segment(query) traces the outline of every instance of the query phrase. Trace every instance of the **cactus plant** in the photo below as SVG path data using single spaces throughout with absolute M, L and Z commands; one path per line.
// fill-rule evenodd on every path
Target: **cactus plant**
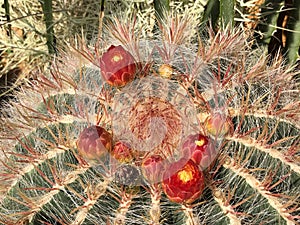
M 248 48 L 249 37 L 239 30 L 221 30 L 216 33 L 208 29 L 209 37 L 197 38 L 193 17 L 168 15 L 154 36 L 144 39 L 140 36 L 141 32 L 134 19 L 113 19 L 107 24 L 103 39 L 99 39 L 95 45 L 90 47 L 83 44 L 66 52 L 61 52 L 59 58 L 52 65 L 48 74 L 41 74 L 22 88 L 16 95 L 17 100 L 9 102 L 1 115 L 1 158 L 0 189 L 2 197 L 0 207 L 0 224 L 188 224 L 295 224 L 300 222 L 299 198 L 300 188 L 299 135 L 299 119 L 300 107 L 298 84 L 292 78 L 296 72 L 291 68 L 284 66 L 279 58 L 267 64 L 267 58 Z M 113 46 L 118 46 L 130 56 L 130 65 L 123 65 L 122 74 L 134 67 L 134 77 L 117 87 L 107 82 L 107 74 L 102 74 L 103 55 Z M 125 149 L 131 152 L 125 161 L 114 156 Z M 192 152 L 196 150 L 203 152 L 194 162 L 186 152 Z M 204 147 L 203 140 L 207 141 L 210 147 Z M 111 71 L 113 77 L 120 71 Z M 192 141 L 191 137 L 204 137 Z M 120 150 L 119 142 L 125 144 Z M 163 176 L 156 175 L 158 169 Z

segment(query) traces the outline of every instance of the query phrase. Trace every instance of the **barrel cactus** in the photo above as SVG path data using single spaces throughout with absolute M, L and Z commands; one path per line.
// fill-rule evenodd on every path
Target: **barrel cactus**
M 86 46 L 82 40 L 80 45 L 63 52 L 51 65 L 48 72 L 39 73 L 36 79 L 28 81 L 16 94 L 16 98 L 6 104 L 1 113 L 1 158 L 0 189 L 1 193 L 0 214 L 0 224 L 10 225 L 15 224 L 185 224 L 296 224 L 300 222 L 300 206 L 299 117 L 300 113 L 299 86 L 294 78 L 298 71 L 284 65 L 279 58 L 271 62 L 256 50 L 251 49 L 250 40 L 241 30 L 221 30 L 216 33 L 209 29 L 205 30 L 205 35 L 199 37 L 194 31 L 195 21 L 189 16 L 171 16 L 158 26 L 154 36 L 143 38 L 135 19 L 119 20 L 115 18 L 108 22 L 102 39 L 97 40 L 94 46 Z

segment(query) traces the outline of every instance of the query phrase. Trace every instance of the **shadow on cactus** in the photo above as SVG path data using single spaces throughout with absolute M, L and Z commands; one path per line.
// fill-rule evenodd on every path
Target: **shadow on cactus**
M 164 24 L 160 24 L 158 33 L 152 38 L 143 39 L 134 20 L 121 21 L 114 19 L 108 23 L 104 38 L 91 47 L 83 44 L 67 53 L 62 53 L 48 74 L 40 74 L 37 80 L 30 82 L 17 95 L 17 101 L 7 103 L 7 108 L 2 110 L 1 151 L 2 170 L 0 177 L 1 193 L 0 224 L 221 224 L 294 224 L 299 222 L 300 165 L 299 160 L 299 91 L 292 78 L 294 74 L 292 68 L 283 67 L 280 60 L 268 65 L 266 59 L 247 48 L 246 36 L 238 30 L 227 30 L 214 33 L 208 28 L 209 39 L 195 38 L 192 18 L 171 16 Z

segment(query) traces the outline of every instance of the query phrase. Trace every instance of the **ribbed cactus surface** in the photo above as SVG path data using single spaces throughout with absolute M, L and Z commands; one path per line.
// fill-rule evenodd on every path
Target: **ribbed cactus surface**
M 171 16 L 166 22 L 158 26 L 156 34 L 150 38 L 142 38 L 134 20 L 120 21 L 115 19 L 108 24 L 104 37 L 93 46 L 82 45 L 77 48 L 71 48 L 54 61 L 48 72 L 39 73 L 36 80 L 29 81 L 2 110 L 0 143 L 1 153 L 0 191 L 2 196 L 0 206 L 0 224 L 10 225 L 15 224 L 175 224 L 296 224 L 300 222 L 300 202 L 299 121 L 300 109 L 299 86 L 293 78 L 297 71 L 284 66 L 279 58 L 271 63 L 248 46 L 249 40 L 241 31 L 226 30 L 215 33 L 208 29 L 204 38 L 199 38 L 195 32 L 192 18 Z

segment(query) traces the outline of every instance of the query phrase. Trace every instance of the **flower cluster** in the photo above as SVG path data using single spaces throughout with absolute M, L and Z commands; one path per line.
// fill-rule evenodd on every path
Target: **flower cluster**
M 101 127 L 95 126 L 85 129 L 79 137 L 78 144 L 78 150 L 82 157 L 88 160 L 100 160 L 105 153 L 109 152 L 112 159 L 120 164 L 119 169 L 114 168 L 116 178 L 119 182 L 123 180 L 126 184 L 135 182 L 129 182 L 130 177 L 128 168 L 135 168 L 140 167 L 141 173 L 146 183 L 153 184 L 162 184 L 165 193 L 171 201 L 182 203 L 191 203 L 197 199 L 202 193 L 205 186 L 204 175 L 203 171 L 207 168 L 214 159 L 216 155 L 215 144 L 211 138 L 200 133 L 188 135 L 183 142 L 179 140 L 184 126 L 182 122 L 182 115 L 177 111 L 175 105 L 178 103 L 171 103 L 159 96 L 145 96 L 137 101 L 130 110 L 129 118 L 124 126 L 129 128 L 130 135 L 122 131 L 118 129 L 115 133 L 123 132 L 123 138 L 127 138 L 129 142 L 118 140 L 117 136 L 112 137 L 108 131 Z M 120 88 L 131 85 L 137 74 L 138 64 L 130 52 L 120 45 L 116 46 L 111 45 L 103 54 L 100 60 L 100 64 L 101 74 L 103 78 L 110 86 Z M 223 128 L 220 123 L 224 122 L 218 117 L 217 119 L 211 119 L 206 121 L 206 125 L 209 133 L 214 134 L 221 132 L 223 135 L 228 132 L 229 126 Z M 170 83 L 174 70 L 171 65 L 163 64 L 158 67 L 158 75 L 165 79 Z M 138 139 L 138 144 L 133 143 L 131 135 Z M 147 142 L 147 145 L 140 145 L 140 142 Z M 149 147 L 149 139 L 151 150 L 144 148 Z M 140 83 L 148 81 L 140 79 Z M 128 178 L 124 179 L 125 173 Z M 142 91 L 147 92 L 147 89 Z

